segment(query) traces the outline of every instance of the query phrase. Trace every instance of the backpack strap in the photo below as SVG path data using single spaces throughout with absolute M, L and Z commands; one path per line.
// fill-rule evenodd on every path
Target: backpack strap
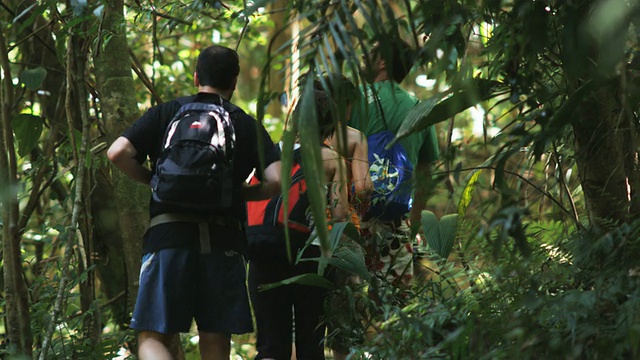
M 385 129 L 390 131 L 384 112 L 384 111 L 381 105 L 381 102 L 378 95 L 377 91 L 374 89 L 370 90 L 373 92 L 374 100 L 376 103 L 379 111 L 381 115 L 382 120 L 385 127 Z
M 207 254 L 211 253 L 211 249 L 209 228 L 209 224 L 232 228 L 242 231 L 243 229 L 241 222 L 236 219 L 226 216 L 212 216 L 181 213 L 163 213 L 150 218 L 149 228 L 162 224 L 176 222 L 182 222 L 197 223 L 199 230 L 199 236 L 200 250 L 201 254 Z

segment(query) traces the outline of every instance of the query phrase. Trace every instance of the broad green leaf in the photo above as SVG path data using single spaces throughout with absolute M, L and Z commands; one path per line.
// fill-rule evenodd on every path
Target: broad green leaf
M 460 217 L 463 217 L 466 213 L 466 211 L 471 201 L 472 196 L 475 189 L 475 185 L 479 178 L 482 169 L 476 169 L 470 173 L 465 187 L 462 192 L 461 197 L 458 203 L 457 212 Z
M 360 246 L 353 243 L 359 239 L 359 234 L 357 228 L 350 222 L 340 222 L 332 225 L 329 241 L 331 252 L 333 256 L 329 258 L 325 257 L 310 259 L 299 259 L 299 261 L 316 261 L 319 263 L 318 274 L 323 274 L 327 265 L 333 265 L 368 279 L 368 271 L 364 259 L 364 255 Z
M 370 274 L 365 261 L 365 256 L 362 247 L 356 244 L 349 244 L 351 245 L 342 246 L 337 249 L 333 257 L 329 261 L 330 265 L 359 276 L 365 280 L 369 280 Z
M 457 229 L 457 224 L 458 214 L 452 214 L 444 215 L 439 221 L 434 213 L 425 209 L 422 213 L 422 223 L 428 247 L 435 253 L 445 260 L 447 259 L 453 246 L 454 241 Z
M 288 194 L 292 179 L 291 171 L 293 164 L 293 150 L 295 139 L 295 129 L 287 129 L 283 132 L 282 141 L 281 168 L 281 192 L 283 200 L 283 209 L 289 209 L 289 201 Z M 287 257 L 290 263 L 292 262 L 293 258 L 290 245 L 290 236 L 287 225 L 288 221 L 288 211 L 283 212 L 284 216 L 285 243 L 286 245 Z
M 38 90 L 41 86 L 47 74 L 47 70 L 43 67 L 35 67 L 37 68 L 24 70 L 20 75 L 19 79 L 21 83 L 23 83 L 28 89 L 33 91 Z
M 313 86 L 313 78 L 310 76 L 306 76 L 298 111 L 294 113 L 295 120 L 298 124 L 298 131 L 301 148 L 302 161 L 307 187 L 307 195 L 310 202 L 311 211 L 315 224 L 315 230 L 319 238 L 323 256 L 330 257 L 330 250 L 328 225 L 326 217 L 326 194 L 327 194 L 322 156 L 320 151 L 321 145 L 319 134 Z
M 18 114 L 13 120 L 11 124 L 18 144 L 18 152 L 19 156 L 23 157 L 36 147 L 43 129 L 43 121 L 41 117 L 30 114 Z
M 443 93 L 439 93 L 425 100 L 421 101 L 412 108 L 407 115 L 405 119 L 398 130 L 396 136 L 396 140 L 410 134 L 413 129 L 417 127 L 422 119 L 429 115 L 429 114 L 445 94 Z M 389 148 L 395 143 L 395 139 L 386 147 Z
M 337 249 L 340 244 L 340 242 L 343 238 L 343 236 L 351 240 L 356 241 L 359 239 L 359 234 L 357 229 L 354 224 L 348 221 L 345 221 L 332 224 L 332 228 L 330 234 L 330 242 L 332 251 Z
M 333 283 L 327 279 L 319 275 L 312 273 L 308 273 L 286 279 L 275 283 L 267 284 L 263 285 L 259 287 L 259 291 L 266 291 L 285 285 L 295 284 L 302 285 L 317 286 L 325 288 L 331 290 L 336 289 Z
M 494 96 L 494 87 L 499 83 L 489 80 L 476 78 L 466 82 L 456 90 L 454 90 L 452 95 L 433 106 L 431 102 L 439 96 L 443 98 L 443 94 L 437 95 L 432 98 L 422 101 L 426 103 L 417 108 L 413 116 L 424 113 L 424 116 L 412 120 L 412 124 L 403 127 L 399 130 L 394 142 L 415 132 L 420 131 L 430 126 L 446 120 L 463 111 L 470 107 L 474 106 L 480 102 L 487 100 Z
M 434 244 L 437 244 L 440 236 L 439 233 L 438 221 L 436 215 L 432 212 L 428 210 L 423 210 L 421 214 L 421 222 L 428 246 L 433 249 Z
M 438 252 L 440 256 L 444 259 L 448 258 L 454 243 L 455 237 L 456 237 L 457 227 L 458 214 L 447 214 L 440 219 L 439 224 L 440 243 L 438 248 Z

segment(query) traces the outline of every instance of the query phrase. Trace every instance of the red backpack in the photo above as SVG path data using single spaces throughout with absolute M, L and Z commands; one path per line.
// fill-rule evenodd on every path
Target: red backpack
M 249 248 L 248 253 L 249 260 L 264 257 L 269 258 L 286 256 L 284 225 L 284 215 L 286 210 L 288 215 L 288 225 L 292 255 L 305 245 L 313 229 L 313 221 L 309 206 L 309 200 L 307 196 L 307 186 L 301 163 L 300 149 L 295 149 L 294 154 L 294 159 L 291 171 L 292 178 L 288 193 L 288 207 L 284 208 L 284 196 L 280 195 L 267 200 L 247 202 L 247 226 L 246 230 Z M 260 181 L 254 176 L 250 179 L 250 184 L 256 184 Z

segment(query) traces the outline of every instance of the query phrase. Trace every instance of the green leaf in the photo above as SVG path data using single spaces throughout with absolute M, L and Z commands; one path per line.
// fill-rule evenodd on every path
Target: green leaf
M 455 237 L 456 237 L 457 227 L 458 214 L 447 214 L 440 219 L 439 226 L 440 241 L 438 249 L 438 254 L 444 259 L 448 258 L 454 243 Z
M 315 231 L 320 241 L 321 250 L 324 257 L 329 257 L 331 249 L 328 233 L 329 235 L 326 213 L 327 192 L 322 155 L 320 151 L 321 145 L 318 127 L 312 76 L 307 76 L 303 87 L 302 94 L 298 110 L 293 113 L 295 117 L 294 122 L 298 122 L 298 127 L 299 141 L 301 145 L 302 162 L 307 186 L 307 195 L 309 199 L 311 211 L 315 224 Z
M 364 279 L 368 279 L 370 275 L 365 261 L 363 249 L 357 242 L 359 239 L 359 234 L 357 228 L 350 222 L 340 222 L 332 225 L 330 236 L 331 253 L 334 255 L 329 258 L 325 257 L 301 259 L 298 261 L 316 261 L 319 263 L 318 272 L 319 275 L 323 274 L 327 265 L 331 265 L 357 275 Z
M 437 217 L 434 213 L 428 210 L 423 210 L 421 214 L 421 222 L 427 242 L 428 246 L 433 249 L 432 243 L 433 244 L 439 243 L 439 237 L 440 237 Z
M 343 236 L 351 240 L 356 241 L 359 239 L 359 235 L 358 230 L 354 224 L 348 221 L 333 223 L 330 235 L 330 242 L 332 250 L 336 250 L 340 244 L 340 242 L 343 238 Z
M 492 166 L 497 160 L 495 159 L 501 159 L 501 152 L 497 155 L 493 155 L 491 156 L 481 164 L 479 165 L 466 176 L 464 180 L 465 186 L 461 195 L 461 197 L 458 203 L 457 212 L 460 217 L 464 217 L 466 213 L 468 207 L 471 201 L 472 196 L 475 189 L 475 185 L 479 179 L 480 172 L 485 169 Z
M 447 259 L 453 246 L 457 230 L 457 224 L 458 214 L 448 214 L 443 216 L 439 221 L 434 213 L 424 209 L 421 214 L 421 221 L 426 239 L 427 244 L 430 249 L 444 260 Z
M 410 110 L 397 132 L 396 137 L 398 139 L 408 135 L 414 131 L 411 129 L 414 129 L 418 127 L 422 119 L 426 118 L 440 100 L 441 100 L 445 93 L 439 93 L 425 100 L 421 101 Z M 395 141 L 392 141 L 387 147 L 391 147 Z
M 343 236 L 356 242 L 359 238 L 359 234 L 357 228 L 350 222 L 339 222 L 332 225 L 331 230 L 329 234 L 329 243 L 331 254 L 338 249 L 343 241 Z M 326 267 L 329 263 L 331 258 L 327 257 L 323 257 L 316 259 L 319 263 L 318 274 L 323 274 Z
M 417 104 L 415 108 L 407 115 L 407 119 L 403 124 L 390 146 L 398 140 L 411 134 L 448 119 L 470 107 L 474 106 L 480 102 L 487 100 L 494 96 L 494 87 L 499 83 L 484 79 L 475 78 L 465 82 L 457 89 L 452 91 L 453 95 L 441 101 L 440 100 L 450 93 L 438 94 Z
M 30 114 L 20 114 L 15 117 L 11 123 L 18 145 L 18 152 L 19 156 L 23 157 L 36 147 L 43 129 L 43 120 L 41 117 Z
M 24 70 L 19 77 L 20 82 L 24 84 L 28 89 L 33 91 L 38 90 L 41 86 L 47 74 L 47 70 L 43 67 L 35 67 L 37 68 Z
M 352 244 L 340 246 L 335 252 L 333 257 L 329 260 L 329 264 L 335 267 L 359 276 L 366 281 L 370 278 L 370 273 L 366 265 L 365 257 L 362 246 L 353 243 Z
M 322 276 L 312 273 L 308 273 L 293 277 L 274 283 L 266 284 L 259 287 L 259 291 L 265 291 L 273 289 L 281 286 L 294 284 L 303 285 L 316 286 L 325 288 L 331 290 L 335 289 L 334 284 L 330 281 Z
M 283 132 L 282 141 L 281 168 L 281 192 L 283 200 L 283 209 L 289 209 L 289 197 L 288 199 L 289 188 L 291 184 L 292 178 L 291 170 L 293 165 L 293 150 L 295 139 L 295 134 L 294 130 L 288 129 Z M 289 230 L 287 225 L 288 221 L 288 211 L 283 212 L 284 216 L 285 244 L 286 244 L 287 258 L 291 264 L 293 257 L 291 251 Z

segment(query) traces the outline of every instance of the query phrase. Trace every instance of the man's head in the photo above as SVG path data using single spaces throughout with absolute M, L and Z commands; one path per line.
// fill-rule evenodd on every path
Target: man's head
M 371 76 L 373 80 L 381 77 L 391 79 L 398 83 L 402 82 L 408 74 L 414 63 L 414 59 L 412 55 L 412 50 L 409 44 L 405 41 L 397 37 L 387 38 L 384 42 L 378 42 L 374 45 L 369 53 L 368 64 L 365 60 L 365 65 L 367 68 L 367 75 Z
M 314 90 L 315 105 L 316 109 L 318 128 L 321 140 L 329 139 L 335 131 L 336 122 L 334 120 L 335 108 L 335 104 L 330 96 L 324 91 L 318 90 Z
M 319 79 L 314 80 L 314 89 L 320 91 L 326 91 L 335 103 L 339 114 L 344 114 L 339 116 L 339 120 L 348 120 L 351 111 L 351 107 L 356 101 L 360 93 L 352 81 L 342 75 L 332 73 L 323 76 L 322 81 Z
M 214 45 L 203 49 L 197 59 L 196 72 L 196 86 L 209 86 L 223 91 L 234 90 L 239 72 L 239 62 L 238 55 L 234 50 L 222 46 Z
M 333 100 L 325 91 L 313 89 L 313 98 L 320 140 L 323 141 L 331 137 L 335 131 L 336 122 L 334 121 L 334 117 L 336 106 Z M 302 102 L 298 102 L 293 113 L 293 117 L 299 121 L 304 117 L 309 115 L 303 112 Z

